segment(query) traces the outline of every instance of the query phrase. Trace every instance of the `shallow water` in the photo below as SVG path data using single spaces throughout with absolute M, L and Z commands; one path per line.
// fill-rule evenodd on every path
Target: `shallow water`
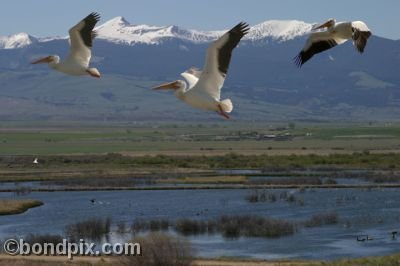
M 400 231 L 400 189 L 307 189 L 304 193 L 294 190 L 287 190 L 304 201 L 304 206 L 286 201 L 253 203 L 248 203 L 245 198 L 251 190 L 179 190 L 133 191 L 75 192 L 35 192 L 25 196 L 18 197 L 11 193 L 0 193 L 0 198 L 32 198 L 43 201 L 45 205 L 30 210 L 23 214 L 11 216 L 0 216 L 0 239 L 16 236 L 21 237 L 30 233 L 47 233 L 62 234 L 66 225 L 94 217 L 111 217 L 114 224 L 125 222 L 129 226 L 135 218 L 162 218 L 174 220 L 180 218 L 207 219 L 225 214 L 232 215 L 252 214 L 298 221 L 304 220 L 319 212 L 336 211 L 339 215 L 340 224 L 310 229 L 302 229 L 295 235 L 276 239 L 254 238 L 225 239 L 219 235 L 206 235 L 189 237 L 199 255 L 206 257 L 231 256 L 268 259 L 289 258 L 334 259 L 334 258 L 367 256 L 388 254 L 400 250 L 400 240 L 392 240 L 390 232 L 394 230 Z M 373 241 L 357 242 L 355 236 L 368 234 L 373 237 Z M 121 237 L 127 239 L 132 235 L 118 236 L 113 232 L 111 239 Z M 278 195 L 284 190 L 270 190 Z M 96 203 L 92 204 L 90 199 L 96 199 Z
M 24 188 L 29 189 L 58 189 L 78 187 L 83 186 L 79 182 L 71 184 L 71 183 L 64 184 L 51 181 L 31 181 L 25 182 L 0 182 L 0 190 L 16 190 Z M 145 182 L 145 179 L 136 179 L 131 183 L 124 183 L 123 186 L 128 187 L 150 188 L 159 187 L 169 188 L 180 187 L 193 187 L 194 184 L 186 183 L 156 183 L 150 184 Z M 294 177 L 270 176 L 251 176 L 247 178 L 250 182 L 254 182 L 254 184 L 262 184 L 263 181 L 286 180 L 284 179 L 290 180 Z M 363 185 L 372 184 L 372 183 L 363 179 L 359 178 L 335 178 L 336 183 L 340 185 Z M 214 187 L 222 187 L 227 185 L 225 184 L 195 184 L 196 187 L 210 187 L 210 185 Z M 247 175 L 251 171 L 258 171 L 256 170 L 228 170 L 231 171 L 246 171 Z M 323 184 L 329 178 L 321 178 Z M 111 183 L 110 182 L 110 187 L 114 186 L 119 187 Z M 219 170 L 222 171 L 229 171 L 227 170 Z M 231 174 L 237 174 L 236 172 Z

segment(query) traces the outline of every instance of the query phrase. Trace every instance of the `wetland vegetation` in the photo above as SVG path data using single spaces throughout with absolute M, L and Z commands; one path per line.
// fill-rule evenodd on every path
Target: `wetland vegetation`
M 379 204 L 368 200 L 370 193 L 382 199 L 385 204 L 392 204 L 385 194 L 395 195 L 391 189 L 400 186 L 400 126 L 395 124 L 341 125 L 327 125 L 301 123 L 294 125 L 275 125 L 269 126 L 230 124 L 226 126 L 206 125 L 176 125 L 138 126 L 116 125 L 113 129 L 94 126 L 78 127 L 50 126 L 44 129 L 12 127 L 2 128 L 0 132 L 0 191 L 14 200 L 25 200 L 29 197 L 43 197 L 57 206 L 58 202 L 44 191 L 54 191 L 65 200 L 73 190 L 82 198 L 79 202 L 80 213 L 86 216 L 80 221 L 60 222 L 55 229 L 47 234 L 33 233 L 26 236 L 29 241 L 42 241 L 58 242 L 62 234 L 71 239 L 85 238 L 97 240 L 114 233 L 120 237 L 157 233 L 156 239 L 162 238 L 162 243 L 179 243 L 188 248 L 187 254 L 192 254 L 191 247 L 177 238 L 171 238 L 171 233 L 189 239 L 209 239 L 218 250 L 219 239 L 251 239 L 255 241 L 273 241 L 278 238 L 289 246 L 299 237 L 311 237 L 307 241 L 315 241 L 314 234 L 321 232 L 329 233 L 332 241 L 351 241 L 339 233 L 343 230 L 355 231 L 365 225 L 369 229 L 379 228 L 379 234 L 385 234 L 386 226 L 392 226 L 392 217 L 368 217 L 359 206 Z M 331 199 L 325 199 L 322 208 L 315 195 L 315 188 L 321 188 L 331 195 Z M 132 191 L 132 198 L 123 196 L 121 192 L 112 189 L 145 189 L 149 191 Z M 383 258 L 372 258 L 367 261 L 393 262 L 397 255 Z M 192 200 L 195 194 L 199 195 L 190 208 L 183 208 L 182 201 Z M 357 217 L 352 217 L 348 212 L 352 207 L 360 212 Z M 352 242 L 351 247 L 359 254 L 366 254 Z M 202 202 L 210 197 L 216 197 L 204 206 Z M 220 189 L 225 191 L 207 192 L 207 188 Z M 189 189 L 200 189 L 197 193 L 183 191 Z M 162 210 L 164 201 L 173 202 Z M 180 189 L 179 193 L 169 193 L 170 189 Z M 174 209 L 178 204 L 185 214 Z M 142 198 L 140 208 L 135 197 Z M 278 246 L 274 254 L 283 254 Z M 380 204 L 376 209 L 368 210 L 379 213 Z M 86 217 L 87 213 L 103 215 Z M 227 189 L 248 189 L 232 192 Z M 351 187 L 353 194 L 343 189 Z M 32 164 L 37 156 L 39 164 Z M 150 202 L 147 208 L 142 208 L 146 202 Z M 270 242 L 258 242 L 267 246 Z M 326 195 L 321 190 L 317 195 Z M 158 233 L 168 234 L 166 238 Z M 304 253 L 293 256 L 303 257 Z M 176 195 L 186 195 L 182 199 Z M 100 199 L 107 194 L 108 198 Z
M 3 199 L 1 200 L 0 201 L 0 215 L 13 215 L 22 213 L 26 211 L 31 208 L 39 207 L 40 206 L 44 204 L 42 202 L 37 200 L 21 199 L 15 200 L 17 199 Z

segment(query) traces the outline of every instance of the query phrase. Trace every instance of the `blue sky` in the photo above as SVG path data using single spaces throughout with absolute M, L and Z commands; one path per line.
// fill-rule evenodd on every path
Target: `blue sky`
M 102 22 L 117 16 L 123 16 L 133 24 L 173 25 L 179 25 L 184 27 L 204 30 L 215 29 L 225 29 L 242 20 L 254 24 L 271 19 L 292 19 L 303 20 L 307 22 L 318 22 L 332 17 L 338 20 L 362 20 L 366 22 L 376 35 L 394 39 L 400 39 L 400 31 L 398 27 L 400 20 L 400 0 L 336 0 L 332 1 L 310 0 L 145 0 L 141 1 L 135 0 L 2 0 L 0 11 L 0 35 L 7 35 L 20 32 L 27 32 L 35 36 L 45 37 L 43 36 L 66 35 L 68 28 L 92 11 L 96 11 L 102 14 Z

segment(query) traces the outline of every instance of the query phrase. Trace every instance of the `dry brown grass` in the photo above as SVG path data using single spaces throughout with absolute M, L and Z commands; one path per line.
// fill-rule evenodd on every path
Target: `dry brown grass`
M 72 264 L 68 263 L 69 262 L 52 261 L 34 261 L 26 259 L 16 260 L 11 259 L 9 260 L 2 260 L 0 261 L 0 265 L 15 266 L 51 266 L 70 265 Z M 94 265 L 94 264 L 87 263 L 83 264 L 79 263 L 73 263 L 72 265 Z
M 128 256 L 119 258 L 118 265 L 125 266 L 187 266 L 191 266 L 193 262 L 194 252 L 190 244 L 187 240 L 163 234 L 153 233 L 143 237 L 136 238 L 133 242 L 136 243 L 140 243 L 142 255 L 138 256 Z
M 237 259 L 239 260 L 219 259 L 214 259 L 206 260 L 208 259 L 204 259 L 202 260 L 198 260 L 192 265 L 195 266 L 307 266 L 317 266 L 322 264 L 315 262 L 290 261 L 290 260 L 286 261 L 282 260 L 283 261 L 267 261 L 247 260 L 243 260 Z
M 394 266 L 398 266 L 400 262 L 400 254 L 395 254 L 387 256 L 363 258 L 347 260 L 339 260 L 331 262 L 309 261 L 283 260 L 270 261 L 254 260 L 228 259 L 197 259 L 191 262 L 190 266 L 299 266 L 354 266 L 365 265 Z M 57 266 L 61 265 L 98 266 L 103 266 L 120 265 L 121 258 L 115 257 L 107 257 L 103 258 L 93 257 L 74 257 L 74 260 L 70 261 L 67 257 L 39 257 L 35 256 L 25 257 L 18 256 L 14 257 L 7 255 L 0 254 L 0 265 L 15 266 Z M 130 265 L 141 265 L 139 264 L 127 264 Z
M 27 257 L 13 257 L 2 255 L 0 255 L 0 265 L 15 266 L 58 266 L 67 265 L 90 266 L 102 266 L 121 265 L 121 258 L 111 258 L 109 257 L 105 258 L 83 257 L 76 257 L 71 261 L 64 257 L 37 257 L 33 256 Z M 250 260 L 208 259 L 199 259 L 193 261 L 191 265 L 194 266 L 277 266 L 314 265 L 320 265 L 319 263 L 315 263 L 296 261 L 264 261 Z M 127 264 L 130 265 L 138 265 L 136 264 Z
M 35 200 L 26 199 L 22 200 L 11 200 L 7 199 L 5 200 L 0 200 L 0 215 L 6 215 L 19 214 L 24 212 L 31 208 L 37 207 L 43 205 L 43 203 L 39 201 Z
M 109 257 L 74 257 L 72 261 L 66 256 L 13 256 L 2 254 L 0 254 L 0 265 L 3 266 L 54 266 L 68 265 L 91 266 L 105 266 L 116 265 L 115 262 L 116 260 Z
M 205 177 L 186 177 L 182 178 L 166 179 L 157 180 L 157 182 L 162 183 L 172 183 L 174 184 L 178 183 L 183 184 L 243 184 L 247 182 L 247 178 L 244 176 L 207 176 Z

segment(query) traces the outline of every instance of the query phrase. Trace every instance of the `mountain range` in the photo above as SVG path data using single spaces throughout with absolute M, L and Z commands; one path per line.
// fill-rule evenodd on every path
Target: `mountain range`
M 223 34 L 227 30 L 206 31 L 190 30 L 177 26 L 132 25 L 122 17 L 117 17 L 97 27 L 98 36 L 93 47 L 92 65 L 100 70 L 102 78 L 97 80 L 86 77 L 70 77 L 51 71 L 45 66 L 31 66 L 29 62 L 44 55 L 57 54 L 63 57 L 68 53 L 68 37 L 34 37 L 26 33 L 22 33 L 0 38 L 0 120 L 66 120 L 181 121 L 206 120 L 219 121 L 215 114 L 194 110 L 181 103 L 171 95 L 150 90 L 151 86 L 161 82 L 180 78 L 179 73 L 193 66 L 202 67 L 208 44 Z M 301 50 L 312 27 L 311 23 L 293 20 L 289 21 L 270 20 L 253 26 L 234 53 L 223 93 L 223 98 L 231 98 L 235 104 L 231 119 L 269 121 L 300 120 L 399 120 L 400 114 L 400 41 L 372 36 L 363 55 L 358 54 L 350 42 L 316 56 L 300 70 L 294 65 L 292 59 Z

